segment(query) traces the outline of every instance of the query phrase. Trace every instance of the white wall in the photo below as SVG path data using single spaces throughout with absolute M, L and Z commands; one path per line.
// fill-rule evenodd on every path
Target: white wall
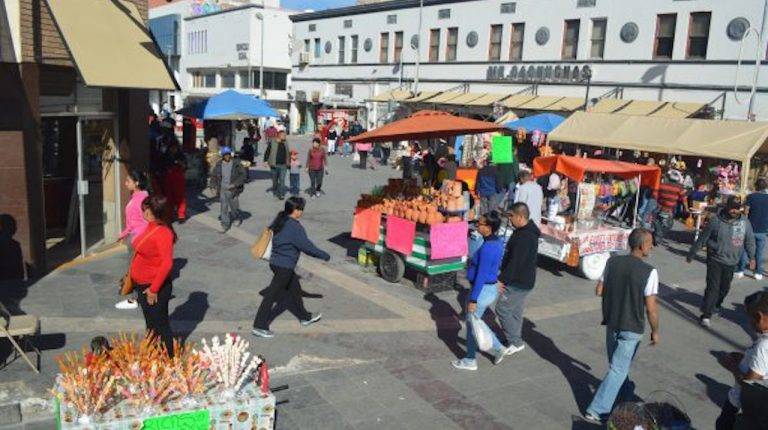
M 5 62 L 21 62 L 21 44 L 20 21 L 20 4 L 19 0 L 3 0 L 0 4 L 0 20 L 5 21 L 0 23 L 0 61 Z

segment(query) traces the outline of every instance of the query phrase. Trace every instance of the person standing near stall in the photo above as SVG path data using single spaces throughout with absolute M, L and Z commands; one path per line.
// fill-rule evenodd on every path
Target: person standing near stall
M 309 195 L 310 194 L 312 198 L 320 197 L 322 191 L 323 177 L 326 172 L 327 167 L 327 156 L 321 147 L 319 138 L 313 138 L 312 146 L 308 151 L 306 164 L 311 183 Z
M 276 137 L 269 140 L 269 144 L 264 154 L 264 160 L 270 168 L 272 173 L 272 191 L 275 197 L 281 200 L 285 199 L 285 179 L 287 168 L 289 161 L 290 147 L 286 141 L 286 136 L 284 132 L 278 132 Z
M 213 169 L 212 174 L 212 186 L 216 189 L 220 199 L 220 220 L 222 227 L 222 233 L 226 233 L 230 228 L 233 221 L 238 220 L 239 224 L 243 223 L 239 208 L 239 195 L 244 189 L 244 185 L 247 178 L 247 172 L 245 168 L 239 160 L 233 158 L 231 148 L 224 146 L 221 150 L 222 158 Z
M 118 241 L 123 241 L 127 248 L 128 254 L 128 268 L 130 271 L 130 267 L 134 253 L 133 240 L 144 232 L 148 224 L 147 220 L 143 217 L 142 203 L 149 195 L 147 191 L 148 183 L 148 178 L 146 173 L 135 170 L 131 170 L 127 175 L 124 185 L 131 195 L 130 199 L 125 208 L 125 222 L 126 226 L 119 236 Z M 136 299 L 132 297 L 114 304 L 116 308 L 121 310 L 136 309 L 138 306 Z M 123 279 L 118 281 L 122 285 Z
M 519 185 L 515 195 L 515 203 L 521 202 L 526 204 L 529 210 L 531 220 L 538 226 L 540 225 L 542 212 L 543 200 L 543 191 L 541 186 L 537 183 L 535 179 L 529 171 L 524 171 L 519 174 Z
M 284 210 L 279 213 L 268 228 L 272 231 L 272 249 L 269 263 L 273 278 L 260 305 L 254 320 L 252 334 L 257 337 L 270 338 L 274 337 L 274 333 L 269 329 L 273 307 L 278 301 L 286 300 L 288 308 L 300 321 L 302 326 L 308 326 L 322 319 L 322 313 L 313 314 L 307 311 L 304 306 L 299 278 L 294 271 L 301 253 L 326 261 L 330 261 L 330 255 L 317 247 L 309 239 L 299 220 L 303 214 L 306 202 L 302 197 L 290 197 L 285 203 Z
M 133 283 L 144 318 L 147 332 L 161 341 L 165 346 L 169 355 L 173 356 L 173 335 L 170 324 L 169 315 L 169 303 L 172 293 L 172 287 L 170 275 L 173 264 L 173 250 L 177 237 L 172 226 L 171 208 L 166 197 L 158 195 L 152 195 L 145 199 L 141 205 L 144 218 L 149 223 L 143 233 L 134 239 L 135 255 L 131 264 L 129 275 Z
M 358 168 L 365 170 L 367 166 L 367 160 L 368 154 L 371 150 L 373 145 L 369 142 L 360 142 L 355 144 L 355 148 L 359 155 L 360 160 Z

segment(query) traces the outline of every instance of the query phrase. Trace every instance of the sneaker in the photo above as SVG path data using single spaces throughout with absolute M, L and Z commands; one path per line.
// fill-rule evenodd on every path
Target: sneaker
M 595 424 L 602 424 L 602 420 L 596 415 L 590 412 L 586 412 L 583 416 L 584 419 L 589 422 Z
M 313 324 L 317 322 L 322 319 L 322 315 L 323 314 L 320 313 L 313 315 L 312 316 L 309 320 L 306 320 L 300 321 L 300 324 L 305 327 Z
M 225 234 L 229 231 L 230 227 L 231 226 L 222 226 L 219 231 L 219 233 L 224 234 Z
M 497 349 L 494 353 L 494 357 L 493 364 L 495 365 L 499 365 L 503 360 L 506 355 L 506 348 L 502 346 L 501 348 Z
M 763 279 L 763 275 L 759 273 L 755 273 L 754 275 L 754 279 L 758 281 L 761 281 Z
M 710 318 L 702 317 L 700 320 L 700 325 L 707 328 L 711 326 L 711 322 Z
M 525 345 L 516 346 L 512 345 L 510 345 L 510 346 L 503 349 L 503 352 L 505 356 L 510 356 L 525 349 Z
M 469 370 L 473 371 L 477 370 L 478 366 L 477 365 L 476 360 L 464 359 L 456 360 L 451 363 L 453 367 L 457 369 L 464 370 Z
M 315 193 L 316 194 L 311 194 L 310 197 L 312 199 L 314 199 L 318 197 L 319 196 Z
M 252 330 L 252 334 L 257 337 L 266 338 L 272 338 L 275 336 L 274 332 L 270 331 L 271 330 L 259 329 L 255 328 Z
M 319 198 L 321 197 L 321 193 L 320 192 L 316 192 L 318 193 L 315 193 L 314 197 Z
M 745 276 L 743 271 L 738 271 L 740 272 L 734 272 L 734 278 L 737 279 L 743 279 L 744 277 Z
M 115 304 L 115 308 L 122 310 L 127 310 L 134 309 L 138 308 L 138 305 L 135 299 L 126 299 Z

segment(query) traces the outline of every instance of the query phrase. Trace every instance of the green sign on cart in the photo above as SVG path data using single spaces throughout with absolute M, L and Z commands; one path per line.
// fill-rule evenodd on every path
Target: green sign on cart
M 492 141 L 492 162 L 495 164 L 503 164 L 512 163 L 514 159 L 512 140 L 512 136 L 493 136 Z
M 197 411 L 150 418 L 143 422 L 142 430 L 209 430 L 210 426 L 210 414 L 209 410 L 199 410 Z

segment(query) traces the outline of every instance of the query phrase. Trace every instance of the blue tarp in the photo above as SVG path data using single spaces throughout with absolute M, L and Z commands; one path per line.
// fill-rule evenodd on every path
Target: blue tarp
M 209 99 L 179 110 L 175 113 L 186 116 L 207 120 L 238 120 L 265 117 L 278 117 L 279 115 L 267 102 L 253 95 L 243 94 L 233 90 L 227 90 Z
M 516 130 L 523 127 L 527 132 L 531 132 L 535 130 L 539 130 L 545 133 L 549 133 L 562 123 L 566 119 L 559 115 L 549 113 L 545 113 L 522 118 L 504 123 L 504 127 L 508 128 L 512 130 Z

